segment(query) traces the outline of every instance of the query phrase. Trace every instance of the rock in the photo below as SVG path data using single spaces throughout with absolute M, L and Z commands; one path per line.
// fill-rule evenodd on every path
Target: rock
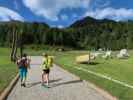
M 127 53 L 127 49 L 123 49 L 119 51 L 121 52 L 118 54 L 117 53 L 117 58 L 121 58 L 119 59 L 124 58 L 128 58 L 129 56 L 128 51 Z
M 59 48 L 58 51 L 61 52 L 65 51 L 64 48 Z
M 98 51 L 100 51 L 100 52 L 104 50 L 101 48 L 99 48 Z
M 90 58 L 90 60 L 92 60 L 96 59 L 96 56 L 95 55 L 91 55 Z
M 76 63 L 89 63 L 90 61 L 90 55 L 88 54 L 89 55 L 85 55 L 77 56 L 76 59 Z
M 111 58 L 111 55 L 112 51 L 108 51 L 104 54 L 106 55 L 101 56 L 106 59 Z

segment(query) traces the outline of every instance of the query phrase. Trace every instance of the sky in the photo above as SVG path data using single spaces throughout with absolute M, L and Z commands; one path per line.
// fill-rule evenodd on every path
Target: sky
M 111 19 L 116 21 L 120 21 L 133 20 L 133 0 L 0 0 L 0 21 L 6 21 L 15 20 L 33 22 L 44 22 L 51 26 L 52 27 L 57 27 L 62 28 L 70 25 L 77 20 L 84 18 L 84 17 L 89 16 L 98 19 Z

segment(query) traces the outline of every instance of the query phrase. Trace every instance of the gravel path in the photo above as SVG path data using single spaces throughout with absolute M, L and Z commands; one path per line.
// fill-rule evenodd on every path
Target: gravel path
M 20 86 L 20 81 L 18 81 L 18 82 L 12 91 L 9 95 L 7 99 L 8 100 L 107 100 L 100 94 L 95 90 L 90 87 L 86 86 L 83 82 L 74 76 L 67 72 L 66 72 L 59 67 L 55 65 L 51 70 L 50 77 L 50 88 L 46 88 L 42 86 L 41 85 L 41 81 L 40 83 L 41 77 L 41 71 L 40 67 L 41 61 L 41 57 L 32 57 L 31 68 L 29 71 L 27 80 L 27 84 L 26 88 Z

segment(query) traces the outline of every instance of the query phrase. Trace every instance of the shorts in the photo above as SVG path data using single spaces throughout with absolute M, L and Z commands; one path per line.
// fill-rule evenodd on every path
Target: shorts
M 49 74 L 50 70 L 51 69 L 43 69 L 43 71 L 45 74 Z

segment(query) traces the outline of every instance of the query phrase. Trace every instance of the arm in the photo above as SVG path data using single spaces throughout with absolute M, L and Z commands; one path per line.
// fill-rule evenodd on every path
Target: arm
M 20 64 L 20 60 L 17 60 L 16 62 L 17 68 L 21 67 L 19 66 Z
M 31 60 L 29 59 L 27 59 L 27 66 L 30 70 L 30 64 Z

